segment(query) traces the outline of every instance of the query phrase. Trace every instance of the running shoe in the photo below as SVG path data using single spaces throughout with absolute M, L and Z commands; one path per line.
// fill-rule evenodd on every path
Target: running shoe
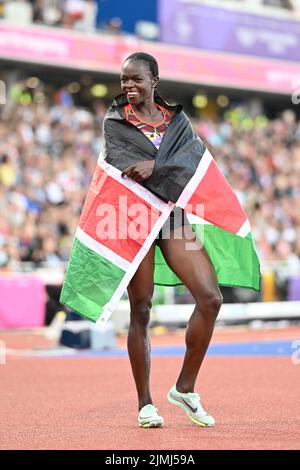
M 140 427 L 147 428 L 153 428 L 160 427 L 164 426 L 164 419 L 160 416 L 157 413 L 158 409 L 153 405 L 152 404 L 148 404 L 143 407 L 140 411 L 138 417 L 138 423 Z
M 191 421 L 196 424 L 200 426 L 214 426 L 215 422 L 214 418 L 207 413 L 203 408 L 200 402 L 200 395 L 197 393 L 188 392 L 190 393 L 181 393 L 176 390 L 175 384 L 169 391 L 167 395 L 167 398 L 169 402 L 178 406 L 185 411 Z

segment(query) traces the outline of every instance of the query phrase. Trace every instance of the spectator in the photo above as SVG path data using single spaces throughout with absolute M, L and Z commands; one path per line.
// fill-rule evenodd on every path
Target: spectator
M 117 17 L 114 17 L 110 19 L 105 23 L 103 28 L 104 32 L 106 32 L 110 34 L 114 34 L 118 35 L 122 33 L 122 29 L 121 31 L 122 26 L 122 22 L 121 18 Z

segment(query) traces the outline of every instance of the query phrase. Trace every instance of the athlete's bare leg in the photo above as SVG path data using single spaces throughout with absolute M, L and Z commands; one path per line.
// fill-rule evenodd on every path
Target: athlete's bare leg
M 128 287 L 128 292 L 131 312 L 130 315 L 130 324 L 127 342 L 129 356 L 138 396 L 139 409 L 148 404 L 152 404 L 150 389 L 150 363 L 151 365 L 150 353 L 151 349 L 149 337 L 149 329 L 148 329 L 150 318 L 151 303 L 154 287 L 153 279 L 155 244 L 153 244 L 131 281 Z
M 176 384 L 177 390 L 182 393 L 193 392 L 197 376 L 212 336 L 215 321 L 222 303 L 222 296 L 219 289 L 214 269 L 210 260 L 205 250 L 201 245 L 193 234 L 191 226 L 187 225 L 184 228 L 182 239 L 175 237 L 182 232 L 182 227 L 177 228 L 171 235 L 171 239 L 159 240 L 158 243 L 167 262 L 171 268 L 193 295 L 196 305 L 193 313 L 189 321 L 186 332 L 186 351 L 181 371 Z M 193 240 L 194 250 L 187 249 L 187 247 L 191 248 L 191 240 Z

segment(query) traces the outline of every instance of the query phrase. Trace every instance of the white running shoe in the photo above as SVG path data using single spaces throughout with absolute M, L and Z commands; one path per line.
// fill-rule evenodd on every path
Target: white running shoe
M 191 393 L 193 392 L 185 393 L 181 393 L 176 390 L 175 384 L 168 392 L 167 397 L 169 402 L 178 406 L 183 409 L 188 416 L 192 422 L 200 426 L 214 426 L 215 422 L 214 418 L 207 413 L 203 408 L 200 402 L 200 397 L 198 393 Z
M 146 428 L 150 428 L 163 427 L 164 425 L 164 419 L 160 416 L 157 413 L 157 409 L 154 405 L 150 404 L 148 404 L 143 407 L 140 411 L 138 417 L 138 423 L 140 427 Z

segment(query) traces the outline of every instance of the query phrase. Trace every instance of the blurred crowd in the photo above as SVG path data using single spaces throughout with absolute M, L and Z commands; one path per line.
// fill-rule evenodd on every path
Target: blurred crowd
M 22 262 L 26 262 L 35 267 L 44 266 L 55 267 L 68 259 L 73 238 L 86 194 L 103 143 L 101 130 L 106 108 L 102 101 L 96 101 L 92 110 L 81 109 L 71 103 L 59 101 L 55 103 L 1 106 L 0 114 L 0 270 L 19 270 Z M 205 141 L 228 179 L 236 191 L 250 218 L 260 258 L 264 260 L 287 260 L 299 268 L 300 254 L 300 125 L 292 111 L 286 111 L 275 120 L 245 118 L 236 110 L 232 113 L 228 112 L 223 119 L 192 119 L 194 128 Z
M 97 27 L 98 2 L 95 0 L 0 0 L 0 17 L 15 24 L 26 24 L 35 23 L 48 26 L 61 27 L 81 31 L 92 32 L 100 28 L 102 33 L 115 34 L 120 34 L 122 30 L 122 19 L 116 16 L 101 22 Z
M 95 30 L 97 10 L 97 0 L 0 0 L 1 9 L 0 16 L 16 23 L 21 22 L 29 23 L 32 22 L 44 24 L 50 26 L 61 26 L 67 28 L 71 28 L 88 31 Z
M 94 170 L 97 157 L 101 148 L 101 126 L 105 109 L 102 104 L 96 105 L 93 114 L 87 111 L 68 106 L 39 104 L 25 106 L 17 105 L 10 108 L 6 106 L 1 108 L 0 136 L 0 266 L 18 270 L 20 261 L 32 262 L 35 266 L 40 266 L 45 262 L 51 267 L 68 259 L 72 240 L 89 183 Z
M 42 24 L 49 26 L 56 26 L 83 31 L 94 31 L 99 28 L 102 32 L 117 34 L 122 33 L 122 19 L 116 16 L 106 21 L 100 22 L 96 28 L 96 19 L 99 14 L 99 8 L 100 2 L 96 0 L 0 0 L 0 18 L 4 18 L 15 23 L 27 24 L 32 22 Z M 298 16 L 300 11 L 300 0 L 251 0 L 251 2 L 244 0 L 215 0 L 215 5 L 219 2 L 221 6 L 225 4 L 228 6 L 242 5 L 245 11 L 263 13 L 267 11 L 271 12 L 269 7 L 276 11 L 275 9 L 288 11 Z M 202 0 L 207 3 L 208 0 Z

